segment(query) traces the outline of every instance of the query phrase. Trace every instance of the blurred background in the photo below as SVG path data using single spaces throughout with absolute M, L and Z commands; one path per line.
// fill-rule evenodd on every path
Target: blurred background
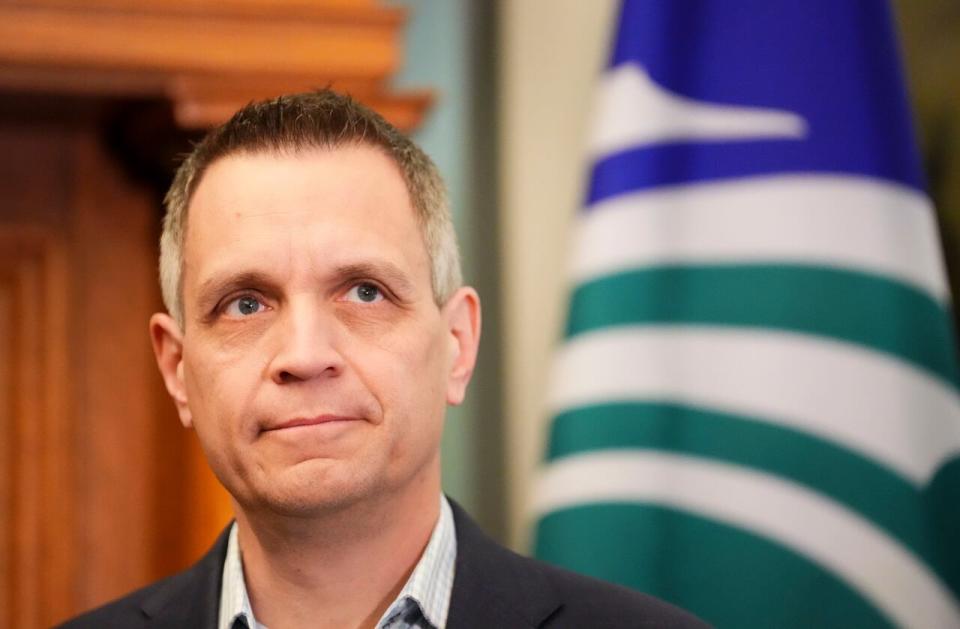
M 468 281 L 479 289 L 485 309 L 481 360 L 466 404 L 450 411 L 444 445 L 444 486 L 494 537 L 523 552 L 530 549 L 530 486 L 543 450 L 548 417 L 544 406 L 552 351 L 561 336 L 568 296 L 567 273 L 570 222 L 583 201 L 587 170 L 585 148 L 594 84 L 608 56 L 616 2 L 606 0 L 1 0 L 0 10 L 0 627 L 44 627 L 186 566 L 200 556 L 230 518 L 230 503 L 208 470 L 192 434 L 182 431 L 155 369 L 147 335 L 147 316 L 161 307 L 155 269 L 163 194 L 181 153 L 208 128 L 251 99 L 327 85 L 350 92 L 411 133 L 435 160 L 449 185 Z M 960 246 L 960 5 L 934 0 L 900 0 L 894 4 L 931 194 L 937 206 L 954 295 Z

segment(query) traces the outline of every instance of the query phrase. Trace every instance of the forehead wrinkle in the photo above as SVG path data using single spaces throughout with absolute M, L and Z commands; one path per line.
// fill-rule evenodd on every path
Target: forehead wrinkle
M 310 215 L 317 211 L 313 208 L 279 208 L 277 209 L 272 209 L 256 211 L 247 211 L 243 213 L 234 212 L 233 215 L 235 219 L 243 220 L 277 216 L 287 216 Z

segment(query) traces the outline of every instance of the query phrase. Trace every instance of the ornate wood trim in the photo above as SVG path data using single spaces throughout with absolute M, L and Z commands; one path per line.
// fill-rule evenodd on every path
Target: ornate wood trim
M 179 123 L 186 127 L 202 127 L 220 122 L 231 112 L 251 100 L 328 85 L 350 92 L 380 111 L 399 127 L 409 130 L 418 124 L 432 100 L 428 92 L 397 94 L 386 88 L 386 81 L 400 63 L 400 30 L 406 17 L 403 8 L 381 6 L 369 0 L 278 0 L 34 0 L 0 4 L 0 88 L 53 93 L 72 92 L 127 96 L 157 96 L 171 99 Z

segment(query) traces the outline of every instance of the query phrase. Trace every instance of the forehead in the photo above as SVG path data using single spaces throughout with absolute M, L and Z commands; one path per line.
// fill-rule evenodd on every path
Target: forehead
M 184 246 L 184 285 L 202 280 L 204 274 L 258 265 L 280 270 L 295 267 L 361 263 L 370 257 L 383 257 L 411 273 L 430 272 L 423 240 L 405 182 L 393 160 L 378 148 L 362 145 L 353 145 L 330 149 L 308 149 L 285 153 L 265 152 L 234 154 L 215 161 L 204 174 L 191 199 Z
M 189 222 L 197 215 L 225 209 L 240 209 L 252 205 L 269 208 L 293 201 L 321 201 L 313 209 L 322 209 L 347 201 L 354 207 L 374 196 L 379 205 L 402 206 L 412 211 L 408 190 L 399 169 L 394 160 L 381 149 L 366 144 L 350 144 L 339 147 L 272 150 L 233 153 L 215 160 L 206 168 L 194 190 L 189 203 Z

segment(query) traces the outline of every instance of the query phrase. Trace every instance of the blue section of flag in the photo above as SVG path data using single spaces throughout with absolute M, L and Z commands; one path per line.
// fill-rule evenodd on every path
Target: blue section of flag
M 786 172 L 844 173 L 886 179 L 919 189 L 924 187 L 906 93 L 903 89 L 891 17 L 887 4 L 876 0 L 780 0 L 624 0 L 610 67 L 630 62 L 640 64 L 657 84 L 682 96 L 706 103 L 784 109 L 805 118 L 809 134 L 802 140 L 682 142 L 642 147 L 602 158 L 595 165 L 588 204 L 622 193 L 667 184 Z

